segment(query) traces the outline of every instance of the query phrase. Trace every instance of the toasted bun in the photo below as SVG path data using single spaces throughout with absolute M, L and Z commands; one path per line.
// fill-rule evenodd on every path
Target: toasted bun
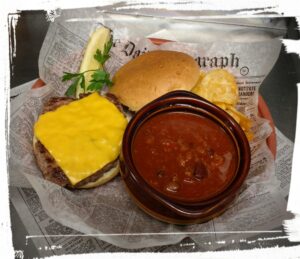
M 119 172 L 119 165 L 117 162 L 117 166 L 114 167 L 100 175 L 98 179 L 94 181 L 91 181 L 77 188 L 82 189 L 94 188 L 98 186 L 102 185 L 106 183 L 115 177 Z M 36 144 L 38 141 L 36 137 L 34 135 L 33 140 L 33 150 L 36 157 L 37 164 L 45 177 L 48 173 L 46 172 L 47 168 L 47 164 L 45 168 L 45 160 L 43 160 L 43 157 L 39 156 L 36 155 L 38 151 L 36 148 Z
M 129 107 L 130 110 L 137 111 L 146 104 L 166 93 L 176 90 L 190 90 L 194 87 L 198 80 L 200 72 L 198 65 L 192 57 L 184 53 L 173 51 L 153 51 L 142 55 L 132 60 L 119 69 L 116 73 L 113 79 L 114 84 L 110 91 L 117 97 L 121 103 Z
M 102 185 L 108 182 L 116 176 L 118 175 L 119 171 L 119 165 L 113 168 L 108 171 L 107 171 L 100 177 L 95 181 L 94 182 L 90 182 L 80 187 L 80 189 L 83 189 L 94 188 L 98 186 Z

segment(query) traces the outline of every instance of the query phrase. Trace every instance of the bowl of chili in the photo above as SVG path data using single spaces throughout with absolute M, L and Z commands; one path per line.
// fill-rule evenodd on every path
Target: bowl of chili
M 251 159 L 249 144 L 244 132 L 232 117 L 221 109 L 208 101 L 190 92 L 184 91 L 173 91 L 153 101 L 137 112 L 128 125 L 123 138 L 120 160 L 121 174 L 129 193 L 140 208 L 157 219 L 171 223 L 186 224 L 206 221 L 218 215 L 224 211 L 236 196 L 248 173 Z

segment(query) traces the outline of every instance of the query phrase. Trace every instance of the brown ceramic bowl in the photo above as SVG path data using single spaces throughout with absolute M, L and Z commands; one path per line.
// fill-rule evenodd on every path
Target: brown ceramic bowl
M 140 208 L 157 219 L 170 223 L 183 224 L 197 223 L 206 221 L 218 215 L 224 211 L 236 196 L 248 173 L 250 164 L 250 150 L 248 141 L 243 131 L 233 118 L 221 109 L 204 99 L 190 92 L 184 91 L 173 91 L 155 100 L 142 108 L 130 121 L 124 134 L 120 159 L 121 174 L 129 193 Z M 136 143 L 140 133 L 147 123 L 162 115 L 167 115 L 172 113 L 189 115 L 202 117 L 210 121 L 219 127 L 226 136 L 232 145 L 232 151 L 236 160 L 234 164 L 230 167 L 232 172 L 224 184 L 217 188 L 208 186 L 205 188 L 204 181 L 199 192 L 195 197 L 191 196 L 179 195 L 164 191 L 154 185 L 146 176 L 146 172 L 143 172 L 143 168 L 138 166 L 135 149 Z M 212 191 L 202 196 L 202 190 L 208 190 L 212 188 Z M 194 191 L 198 185 L 193 185 Z M 149 164 L 156 164 L 155 160 Z

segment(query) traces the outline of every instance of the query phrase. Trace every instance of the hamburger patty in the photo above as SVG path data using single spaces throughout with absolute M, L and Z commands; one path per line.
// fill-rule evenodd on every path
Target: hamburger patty
M 74 188 L 79 188 L 90 182 L 93 182 L 97 180 L 106 172 L 117 166 L 118 159 L 115 160 L 107 164 L 107 165 L 90 176 L 77 183 L 74 187 L 70 182 L 51 154 L 38 139 L 34 144 L 34 152 L 38 166 L 39 166 L 43 174 L 44 178 L 59 185 L 65 187 Z M 66 105 L 78 99 L 67 97 L 53 97 L 44 105 L 43 109 L 42 114 L 47 112 L 56 110 L 60 106 Z M 106 98 L 116 105 L 117 108 L 123 113 L 124 113 L 121 105 L 116 98 L 116 97 L 111 94 L 107 94 Z M 88 94 L 80 95 L 80 99 L 86 97 Z

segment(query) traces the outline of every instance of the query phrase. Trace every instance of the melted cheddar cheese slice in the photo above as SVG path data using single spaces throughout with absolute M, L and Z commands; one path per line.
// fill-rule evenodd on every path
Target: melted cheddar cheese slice
M 70 181 L 72 186 L 84 179 L 101 169 L 107 164 L 115 160 L 119 155 L 122 138 L 127 124 L 127 120 L 114 104 L 109 101 L 105 98 L 96 93 L 94 93 L 84 98 L 58 108 L 54 111 L 42 114 L 34 126 L 34 132 L 35 136 L 47 149 L 64 172 Z

